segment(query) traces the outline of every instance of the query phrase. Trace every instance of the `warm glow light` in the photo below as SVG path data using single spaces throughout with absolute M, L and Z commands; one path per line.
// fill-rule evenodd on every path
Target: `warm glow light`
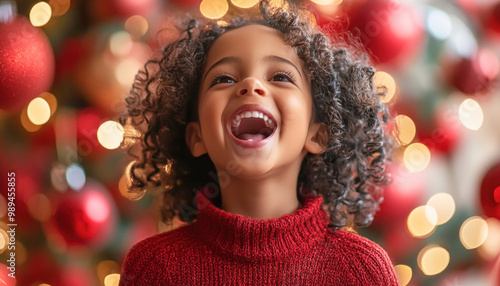
M 8 245 L 9 236 L 8 235 L 4 229 L 0 229 L 0 253 L 3 253 L 7 247 Z
M 49 4 L 45 2 L 39 2 L 33 6 L 31 10 L 29 15 L 30 21 L 33 26 L 38 27 L 42 26 L 48 23 L 48 22 L 52 16 L 52 10 Z
M 343 0 L 311 0 L 311 2 L 312 2 L 319 5 L 339 5 L 341 4 Z
M 437 225 L 441 225 L 445 223 L 450 220 L 454 213 L 456 208 L 454 199 L 450 194 L 446 193 L 439 193 L 432 196 L 427 202 L 427 206 L 433 207 L 436 211 L 437 215 Z
M 462 124 L 467 128 L 471 130 L 478 130 L 482 126 L 484 119 L 483 111 L 479 103 L 474 100 L 469 98 L 464 100 L 460 105 L 459 110 L 459 118 Z
M 48 92 L 44 92 L 39 96 L 42 98 L 46 101 L 49 106 L 50 111 L 50 115 L 53 115 L 57 108 L 57 101 L 56 97 L 52 94 Z
M 28 117 L 26 108 L 25 107 L 21 113 L 20 118 L 20 119 L 22 126 L 29 132 L 34 132 L 38 131 L 41 127 L 43 125 L 37 125 L 32 122 L 31 121 Z
M 119 147 L 123 139 L 124 130 L 121 124 L 115 121 L 106 121 L 100 125 L 97 132 L 97 136 L 98 140 L 102 146 L 108 149 L 115 149 Z
M 430 162 L 431 156 L 430 150 L 424 144 L 418 143 L 413 143 L 406 148 L 404 152 L 404 163 L 406 167 L 409 171 L 414 173 L 422 171 L 428 166 Z
M 436 211 L 433 207 L 427 206 L 419 206 L 412 211 L 409 215 L 407 221 L 407 225 L 408 229 L 413 236 L 418 237 L 424 237 L 428 235 L 435 229 L 437 220 L 437 215 Z
M 110 37 L 109 42 L 109 46 L 111 51 L 114 55 L 119 57 L 122 56 L 129 54 L 132 49 L 133 45 L 133 42 L 131 37 L 129 33 L 125 31 L 114 32 Z
M 27 108 L 27 114 L 29 119 L 32 123 L 37 125 L 41 125 L 45 123 L 49 120 L 51 113 L 49 105 L 43 98 L 39 97 L 37 97 L 30 102 Z
M 392 76 L 386 72 L 381 71 L 377 71 L 374 76 L 373 79 L 374 84 L 377 89 L 377 93 L 381 94 L 385 94 L 385 96 L 381 96 L 380 99 L 381 102 L 386 103 L 390 102 L 392 100 L 396 93 L 396 83 Z
M 474 216 L 466 220 L 462 225 L 460 229 L 460 239 L 462 243 L 466 249 L 473 249 L 477 248 L 482 245 L 485 241 L 488 235 L 488 225 L 484 219 L 478 216 Z
M 409 266 L 401 264 L 399 265 L 394 266 L 399 283 L 401 286 L 405 286 L 411 281 L 412 275 L 412 270 Z
M 120 274 L 113 273 L 115 274 L 110 274 L 105 277 L 104 281 L 104 285 L 107 286 L 119 286 Z
M 424 274 L 430 276 L 438 274 L 445 270 L 448 265 L 450 260 L 450 256 L 448 251 L 440 246 L 434 245 L 429 245 L 420 251 L 417 258 L 418 264 L 420 268 Z
M 129 17 L 125 22 L 124 27 L 126 31 L 132 35 L 137 37 L 141 37 L 145 35 L 149 29 L 149 25 L 146 19 L 142 16 L 138 15 L 136 15 Z
M 407 145 L 412 142 L 415 136 L 416 132 L 416 127 L 413 121 L 410 117 L 401 114 L 395 117 L 395 123 L 397 127 L 397 130 L 395 130 L 394 135 L 398 142 L 401 146 Z
M 206 18 L 213 19 L 217 19 L 222 17 L 227 13 L 229 6 L 226 0 L 203 0 L 200 5 L 200 11 Z
M 70 187 L 75 190 L 79 190 L 82 189 L 86 182 L 86 177 L 84 169 L 79 164 L 73 163 L 67 168 L 65 173 L 66 179 L 67 182 Z
M 260 1 L 258 0 L 231 0 L 232 3 L 236 6 L 240 8 L 249 8 L 255 5 Z
M 100 281 L 104 281 L 105 277 L 110 274 L 113 274 L 120 273 L 120 266 L 115 261 L 109 260 L 105 260 L 100 262 L 97 266 L 97 273 L 99 280 Z
M 52 14 L 55 16 L 59 16 L 63 15 L 69 10 L 71 3 L 71 1 L 69 0 L 51 0 L 48 2 L 52 10 Z
M 500 233 L 500 221 L 491 217 L 486 220 L 488 227 L 488 234 L 485 240 L 482 245 L 478 249 L 481 256 L 487 261 L 489 261 L 497 257 L 500 253 L 500 245 L 499 241 Z
M 121 85 L 126 86 L 131 86 L 134 80 L 135 76 L 142 65 L 142 63 L 137 60 L 133 59 L 125 59 L 122 61 L 116 66 L 115 71 L 115 76 L 117 80 Z
M 91 194 L 86 199 L 84 207 L 86 215 L 95 222 L 103 222 L 108 219 L 110 215 L 110 211 L 107 203 L 103 197 L 96 194 Z

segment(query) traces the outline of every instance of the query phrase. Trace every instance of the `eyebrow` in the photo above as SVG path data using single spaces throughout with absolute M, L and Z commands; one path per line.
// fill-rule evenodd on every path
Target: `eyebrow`
M 230 63 L 237 63 L 241 62 L 241 59 L 237 57 L 229 56 L 231 57 L 225 57 L 221 59 L 212 65 L 205 73 L 203 77 L 203 81 L 204 80 L 211 70 L 220 65 Z M 292 62 L 284 58 L 278 56 L 272 55 L 270 55 L 263 58 L 267 61 L 277 62 L 284 63 L 290 65 L 296 69 L 301 78 L 302 78 L 302 74 L 296 65 L 292 63 Z

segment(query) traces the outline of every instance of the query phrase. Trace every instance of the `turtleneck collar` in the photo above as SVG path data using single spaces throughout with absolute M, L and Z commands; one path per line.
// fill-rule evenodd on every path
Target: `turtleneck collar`
M 325 236 L 328 228 L 328 216 L 321 206 L 324 199 L 320 196 L 305 196 L 301 198 L 301 207 L 293 213 L 284 215 L 280 217 L 261 220 L 227 212 L 215 206 L 205 193 L 212 193 L 202 188 L 196 195 L 196 200 L 199 208 L 197 220 L 193 224 L 195 239 L 199 239 L 214 251 L 226 256 L 230 256 L 248 261 L 259 261 L 273 259 L 295 253 L 306 251 Z

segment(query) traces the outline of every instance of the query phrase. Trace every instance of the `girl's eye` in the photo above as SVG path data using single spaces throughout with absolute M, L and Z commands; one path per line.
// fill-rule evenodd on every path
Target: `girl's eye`
M 226 83 L 235 83 L 236 81 L 231 77 L 227 75 L 219 75 L 221 76 L 217 76 L 212 82 L 210 86 L 213 86 L 217 84 Z
M 272 76 L 271 81 L 291 82 L 295 82 L 294 81 L 291 75 L 287 74 L 289 73 L 280 72 Z

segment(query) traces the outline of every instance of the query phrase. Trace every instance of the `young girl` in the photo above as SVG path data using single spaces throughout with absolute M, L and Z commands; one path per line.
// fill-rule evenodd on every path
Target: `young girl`
M 374 69 L 342 48 L 331 44 L 325 35 L 313 29 L 308 18 L 295 7 L 273 8 L 265 0 L 260 5 L 260 16 L 252 19 L 234 18 L 227 24 L 190 22 L 181 37 L 164 48 L 160 59 L 148 62 L 137 78 L 128 100 L 129 112 L 121 121 L 143 132 L 140 155 L 130 171 L 132 190 L 144 190 L 148 183 L 165 186 L 162 215 L 164 221 L 171 223 L 174 218 L 184 221 L 185 225 L 141 241 L 130 250 L 123 266 L 120 285 L 398 285 L 390 258 L 378 245 L 352 232 L 342 230 L 347 226 L 364 226 L 371 222 L 379 202 L 378 188 L 387 180 L 383 173 L 391 140 L 384 128 L 388 119 L 385 106 L 381 104 L 373 86 Z

